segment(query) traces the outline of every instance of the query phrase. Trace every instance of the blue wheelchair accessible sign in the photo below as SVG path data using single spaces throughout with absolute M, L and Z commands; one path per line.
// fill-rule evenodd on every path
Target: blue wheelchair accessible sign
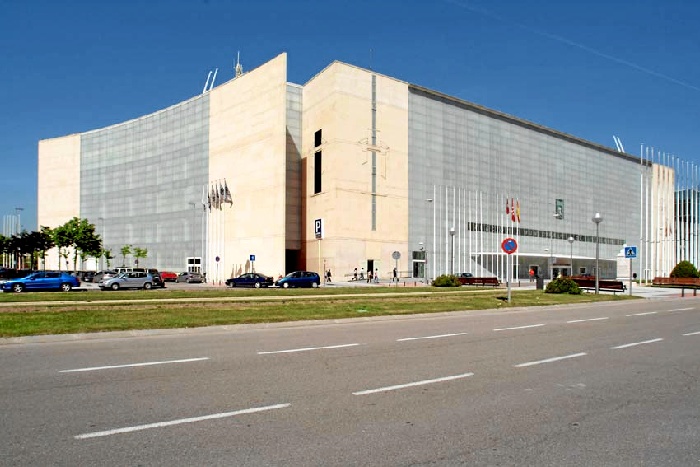
M 637 246 L 628 246 L 624 248 L 624 250 L 625 258 L 629 259 L 633 259 L 637 257 Z

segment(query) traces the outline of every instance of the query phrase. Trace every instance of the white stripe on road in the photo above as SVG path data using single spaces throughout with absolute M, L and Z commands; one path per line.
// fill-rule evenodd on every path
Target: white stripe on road
M 683 334 L 683 336 L 687 336 L 696 335 L 700 334 L 700 331 L 696 331 L 698 332 L 693 332 L 685 334 Z
M 354 343 L 350 344 L 346 344 L 330 346 L 318 347 L 312 347 L 291 349 L 275 351 L 258 351 L 258 355 L 272 354 L 281 353 L 292 353 L 308 351 L 324 349 L 334 349 L 351 347 L 361 345 L 358 343 Z
M 647 312 L 634 314 L 630 314 L 626 315 L 627 317 L 636 316 L 641 316 L 657 314 L 657 312 L 655 311 L 651 312 Z
M 583 322 L 588 321 L 592 321 L 607 320 L 610 318 L 608 317 L 598 317 L 600 318 L 582 319 L 567 321 L 567 324 Z
M 444 377 L 430 380 L 426 380 L 420 381 L 404 384 L 385 387 L 374 389 L 360 391 L 351 393 L 354 395 L 364 395 L 376 393 L 383 392 L 391 391 L 416 386 L 418 386 L 460 379 L 468 377 L 473 376 L 473 373 L 466 373 L 464 374 Z
M 541 323 L 543 324 L 538 324 L 528 325 L 516 327 L 501 328 L 497 328 L 493 329 L 493 331 L 514 330 L 532 328 L 544 326 L 545 324 Z
M 683 308 L 667 310 L 667 311 L 671 312 L 676 311 L 685 311 L 692 310 L 695 308 L 693 307 L 689 307 L 687 308 Z
M 424 339 L 434 339 L 448 337 L 458 336 L 468 334 L 465 332 L 461 333 L 457 333 L 447 334 L 428 336 L 418 337 L 414 337 L 402 338 L 395 340 L 398 342 L 415 340 Z
M 286 408 L 291 404 L 277 404 L 268 406 L 252 408 L 231 412 L 214 414 L 205 416 L 175 420 L 121 428 L 98 432 L 92 432 L 74 436 L 75 439 L 84 439 L 109 436 L 116 434 L 134 432 L 154 428 L 160 428 L 188 423 L 193 423 L 208 420 L 225 418 L 239 415 L 248 414 L 276 409 Z
M 554 357 L 538 361 L 533 361 L 515 365 L 515 367 L 525 367 L 537 365 L 545 363 L 549 363 L 567 359 L 579 357 L 587 355 L 587 353 L 581 353 L 573 354 L 565 356 L 558 357 Z
M 632 343 L 622 345 L 614 347 L 611 347 L 611 349 L 622 349 L 632 347 L 639 345 L 652 343 L 659 342 L 663 340 L 663 338 L 655 338 L 657 339 L 652 339 L 650 340 Z
M 74 369 L 67 370 L 63 370 L 59 371 L 60 373 L 79 372 L 97 371 L 99 370 L 112 369 L 132 367 L 138 367 L 158 365 L 166 364 L 179 363 L 186 363 L 207 360 L 210 358 L 208 357 L 201 357 L 199 358 L 194 358 L 177 360 L 163 361 L 146 362 L 130 364 L 93 367 Z

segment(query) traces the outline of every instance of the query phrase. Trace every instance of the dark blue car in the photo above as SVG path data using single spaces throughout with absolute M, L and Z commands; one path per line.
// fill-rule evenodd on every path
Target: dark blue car
M 75 288 L 80 286 L 80 281 L 75 277 L 64 272 L 34 272 L 25 277 L 8 280 L 2 284 L 2 291 L 7 292 L 42 291 L 60 291 L 67 292 Z
M 245 273 L 235 278 L 230 278 L 226 280 L 226 285 L 229 287 L 253 287 L 257 288 L 264 287 L 268 287 L 272 286 L 274 282 L 272 278 L 259 273 Z
M 314 272 L 304 271 L 296 271 L 288 274 L 284 277 L 276 282 L 277 286 L 285 288 L 294 287 L 319 287 L 320 283 L 320 278 L 318 274 Z

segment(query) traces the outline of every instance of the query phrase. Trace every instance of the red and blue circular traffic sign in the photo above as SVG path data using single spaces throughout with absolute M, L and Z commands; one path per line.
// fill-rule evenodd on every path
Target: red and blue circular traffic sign
M 510 255 L 516 251 L 518 246 L 516 240 L 512 238 L 507 238 L 502 241 L 501 246 L 502 249 L 505 253 Z

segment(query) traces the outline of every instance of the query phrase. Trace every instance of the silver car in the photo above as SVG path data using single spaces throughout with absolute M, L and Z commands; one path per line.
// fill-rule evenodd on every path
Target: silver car
M 142 288 L 148 290 L 153 287 L 153 277 L 151 274 L 143 272 L 124 272 L 115 277 L 103 280 L 98 283 L 98 286 L 103 290 L 109 289 L 114 290 L 133 288 Z

